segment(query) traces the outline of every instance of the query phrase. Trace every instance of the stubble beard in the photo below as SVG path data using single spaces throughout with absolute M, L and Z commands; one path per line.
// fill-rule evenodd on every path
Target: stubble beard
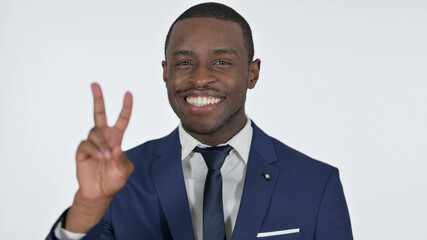
M 234 120 L 236 119 L 240 112 L 244 111 L 244 106 L 242 106 L 236 111 L 227 118 L 229 119 L 225 119 L 225 113 L 224 113 L 217 119 L 221 121 L 215 121 L 215 123 L 211 126 L 207 124 L 199 127 L 201 129 L 206 129 L 204 130 L 197 130 L 199 129 L 193 127 L 188 123 L 180 118 L 181 119 L 181 123 L 183 127 L 187 132 L 199 135 L 205 136 L 212 135 L 212 136 L 220 133 L 225 132 L 225 129 L 230 127 L 231 129 Z

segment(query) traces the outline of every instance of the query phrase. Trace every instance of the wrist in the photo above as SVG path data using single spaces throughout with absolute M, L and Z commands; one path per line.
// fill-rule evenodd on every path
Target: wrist
M 76 192 L 73 203 L 66 215 L 66 220 L 64 225 L 65 229 L 71 232 L 78 233 L 86 233 L 93 227 L 100 222 L 103 216 L 111 203 L 112 197 L 108 197 L 100 199 L 90 200 L 84 199 L 81 194 L 80 190 Z

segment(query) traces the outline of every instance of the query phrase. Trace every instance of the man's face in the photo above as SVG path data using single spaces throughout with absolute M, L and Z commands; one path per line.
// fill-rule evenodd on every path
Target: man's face
M 167 88 L 169 101 L 173 109 L 180 119 L 184 128 L 193 135 L 219 135 L 225 138 L 230 138 L 242 128 L 246 121 L 244 107 L 247 89 L 255 86 L 258 77 L 260 62 L 257 60 L 248 65 L 248 54 L 245 46 L 241 28 L 237 23 L 211 18 L 190 18 L 178 22 L 173 28 L 166 53 L 166 62 L 163 62 L 163 77 Z

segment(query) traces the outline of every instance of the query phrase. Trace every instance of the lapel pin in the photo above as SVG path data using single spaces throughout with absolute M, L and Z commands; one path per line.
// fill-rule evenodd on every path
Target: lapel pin
M 263 174 L 266 179 L 266 180 L 270 181 L 272 178 L 270 174 L 266 172 L 263 173 Z

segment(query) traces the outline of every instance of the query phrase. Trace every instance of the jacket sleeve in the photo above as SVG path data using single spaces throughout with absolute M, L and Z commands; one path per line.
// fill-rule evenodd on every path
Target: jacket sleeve
M 315 240 L 353 240 L 350 218 L 341 182 L 340 182 L 338 169 L 335 168 L 330 175 L 327 183 L 323 192 L 322 199 L 320 204 L 316 223 Z
M 109 208 L 103 217 L 100 223 L 99 223 L 92 228 L 81 240 L 113 240 L 115 239 L 111 225 L 110 216 L 110 208 Z M 49 234 L 46 238 L 46 240 L 61 240 L 55 234 L 55 229 L 57 225 L 59 222 L 64 220 L 66 216 L 68 209 L 64 211 L 64 212 L 58 219 L 53 226 Z

